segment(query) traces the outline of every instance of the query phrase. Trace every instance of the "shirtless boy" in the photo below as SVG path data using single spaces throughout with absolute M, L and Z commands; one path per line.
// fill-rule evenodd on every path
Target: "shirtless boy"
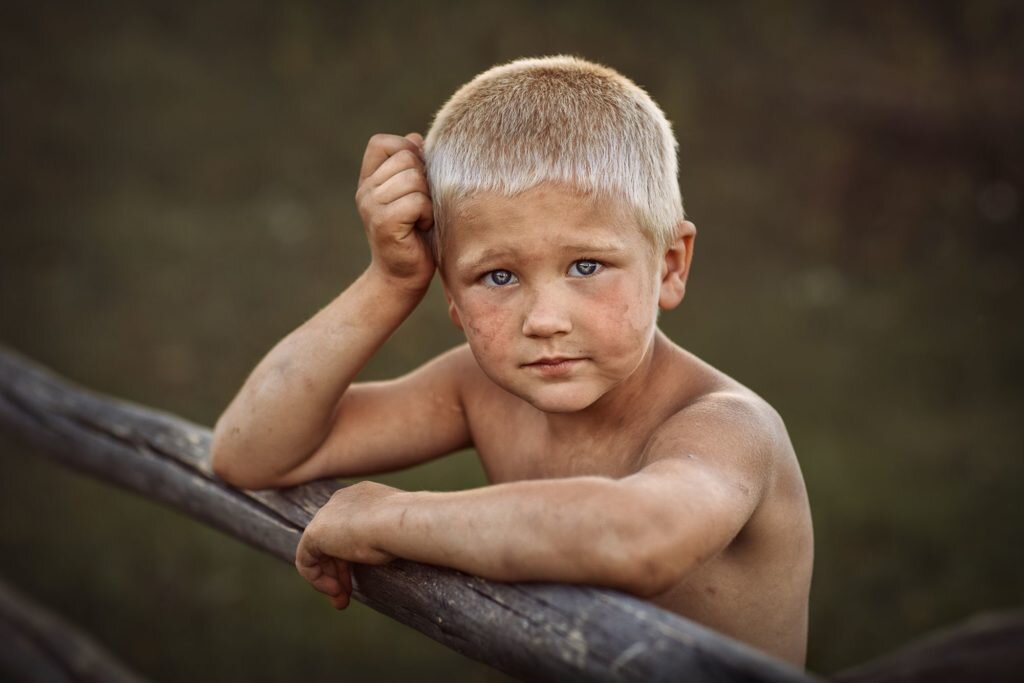
M 213 471 L 233 485 L 254 489 L 285 487 L 325 477 L 357 477 L 401 469 L 471 446 L 477 451 L 491 485 L 457 492 L 404 491 L 367 480 L 341 490 L 314 516 L 299 544 L 295 567 L 339 609 L 347 606 L 352 590 L 351 563 L 385 564 L 396 557 L 440 565 L 499 581 L 547 581 L 591 584 L 626 591 L 803 667 L 814 539 L 801 471 L 781 417 L 755 393 L 669 340 L 657 327 L 658 314 L 681 303 L 693 254 L 696 227 L 684 218 L 677 177 L 676 141 L 664 114 L 645 92 L 615 70 L 565 56 L 520 60 L 485 71 L 455 93 L 437 114 L 425 141 L 418 134 L 373 136 L 366 149 L 355 198 L 373 254 L 368 268 L 340 295 L 276 345 L 256 367 L 216 425 L 212 455 Z M 436 269 L 443 284 L 451 318 L 468 340 L 401 378 L 354 384 L 355 375 L 423 298 Z

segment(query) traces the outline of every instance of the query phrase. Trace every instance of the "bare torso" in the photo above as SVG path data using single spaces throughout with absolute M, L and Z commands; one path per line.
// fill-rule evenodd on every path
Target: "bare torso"
M 777 441 L 785 446 L 773 454 L 774 474 L 761 503 L 742 530 L 722 553 L 704 563 L 668 591 L 649 599 L 652 603 L 752 645 L 801 667 L 805 664 L 808 598 L 813 560 L 813 538 L 808 501 L 799 465 L 787 435 Z M 473 440 L 490 483 L 589 475 L 620 479 L 643 469 L 645 447 L 662 420 L 656 415 L 643 424 L 622 424 L 595 439 L 577 435 L 570 443 L 554 440 L 544 427 L 543 413 L 491 383 L 481 374 L 477 381 L 469 383 L 471 394 L 465 404 Z M 726 390 L 748 396 L 753 401 L 763 401 L 757 395 L 689 353 L 677 348 L 671 369 L 680 379 L 668 402 L 669 413 L 676 413 L 711 393 Z

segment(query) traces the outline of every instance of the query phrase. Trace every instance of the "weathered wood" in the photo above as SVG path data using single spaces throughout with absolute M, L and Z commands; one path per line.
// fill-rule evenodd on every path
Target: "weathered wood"
M 0 579 L 0 679 L 45 683 L 143 683 L 145 679 L 130 671 L 99 644 L 73 626 L 38 605 Z
M 517 677 L 533 681 L 710 681 L 807 682 L 815 679 L 781 661 L 627 594 L 593 587 L 543 583 L 499 583 L 453 570 L 400 559 L 383 566 L 354 565 L 354 598 L 465 655 Z M 235 489 L 213 476 L 208 463 L 210 431 L 174 416 L 80 388 L 14 352 L 0 348 L 0 423 L 63 463 L 183 511 L 291 564 L 302 529 L 339 484 L 323 481 L 279 491 L 252 492 Z
M 1004 612 L 981 614 L 960 625 L 935 633 L 891 654 L 833 675 L 830 679 L 843 683 L 941 683 L 948 681 L 967 683 L 997 683 L 1024 680 L 1024 609 Z

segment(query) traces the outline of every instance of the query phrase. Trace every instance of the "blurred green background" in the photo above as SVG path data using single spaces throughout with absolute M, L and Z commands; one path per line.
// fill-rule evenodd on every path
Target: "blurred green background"
M 809 485 L 817 543 L 808 668 L 827 673 L 886 652 L 923 633 L 985 610 L 1024 603 L 1022 535 L 1024 330 L 1020 315 L 1024 214 L 1024 12 L 1016 2 L 822 3 L 777 3 L 253 3 L 4 3 L 0 15 L 0 340 L 86 386 L 212 425 L 251 369 L 274 343 L 321 308 L 361 271 L 369 257 L 352 199 L 362 150 L 372 133 L 425 131 L 434 112 L 458 85 L 495 63 L 522 56 L 571 53 L 609 64 L 647 88 L 676 126 L 685 206 L 699 231 L 687 300 L 662 323 L 672 338 L 767 398 L 784 416 Z M 287 566 L 148 501 L 63 470 L 5 434 L 0 434 L 0 574 L 93 634 L 137 670 L 159 681 L 401 679 L 508 680 L 359 604 L 338 614 Z M 363 372 L 366 379 L 403 373 L 459 341 L 436 290 Z M 458 489 L 486 483 L 472 452 L 378 479 L 406 489 Z

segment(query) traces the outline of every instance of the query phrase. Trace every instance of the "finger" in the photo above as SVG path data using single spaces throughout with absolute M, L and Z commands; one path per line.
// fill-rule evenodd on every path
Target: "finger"
M 411 132 L 404 137 L 413 142 L 422 149 L 424 144 L 424 139 L 422 135 L 417 132 Z
M 296 552 L 295 566 L 300 575 L 307 580 L 312 582 L 319 577 L 322 572 L 319 555 L 311 551 L 307 543 L 300 542 Z
M 297 547 L 295 565 L 301 576 L 317 590 L 333 596 L 341 591 L 341 584 L 336 574 L 331 557 L 320 553 L 307 539 L 305 534 Z
M 350 595 L 353 591 L 352 568 L 351 563 L 343 560 L 337 560 L 338 574 L 338 579 L 342 590 Z
M 405 149 L 397 152 L 380 165 L 366 180 L 364 184 L 374 188 L 382 185 L 396 174 L 408 169 L 415 169 L 425 176 L 426 172 L 422 159 L 410 150 Z
M 339 579 L 337 569 L 334 558 L 321 554 L 315 567 L 307 567 L 307 573 L 305 576 L 312 586 L 318 591 L 331 596 L 339 594 L 342 590 L 342 583 Z
M 321 563 L 322 572 L 338 580 L 339 575 L 336 558 L 330 557 L 324 557 Z
M 402 150 L 408 150 L 419 156 L 420 152 L 419 146 L 407 138 L 389 134 L 376 134 L 370 138 L 364 155 L 359 178 L 360 182 L 371 175 L 383 163 L 391 156 Z
M 419 230 L 429 230 L 433 225 L 433 215 L 431 199 L 421 192 L 412 192 L 384 206 L 382 219 L 385 224 L 396 224 L 413 227 Z
M 322 573 L 317 579 L 310 583 L 316 590 L 329 596 L 335 596 L 341 594 L 343 591 L 341 583 L 334 577 Z
M 353 589 L 351 575 L 351 563 L 339 559 L 335 559 L 336 570 L 338 574 L 339 584 L 339 592 L 331 597 L 331 603 L 337 609 L 345 609 L 350 602 Z
M 426 179 L 420 170 L 415 168 L 408 168 L 394 175 L 374 190 L 374 199 L 381 204 L 387 204 L 407 194 L 414 192 L 420 192 L 424 194 L 429 194 Z
M 337 595 L 342 589 L 342 585 L 338 578 L 332 576 L 325 572 L 322 566 L 318 565 L 314 567 L 304 567 L 299 571 L 303 578 L 309 582 L 312 587 L 318 591 L 330 595 Z
M 343 593 L 336 596 L 331 596 L 329 599 L 332 605 L 337 609 L 342 610 L 346 608 L 350 603 L 351 598 L 350 594 Z

